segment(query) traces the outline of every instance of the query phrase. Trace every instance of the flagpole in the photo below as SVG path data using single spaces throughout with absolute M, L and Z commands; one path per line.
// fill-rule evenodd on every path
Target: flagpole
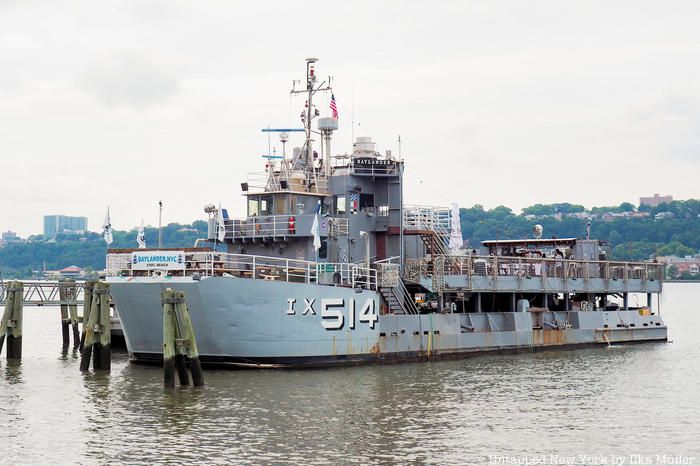
M 215 215 L 215 224 L 214 239 L 214 243 L 213 252 L 216 252 L 217 243 L 218 239 L 218 219 L 219 211 L 217 210 Z M 220 204 L 219 207 L 220 209 Z
M 162 249 L 162 212 L 163 204 L 162 200 L 159 200 L 159 216 L 158 237 L 158 249 Z
M 144 226 L 144 222 L 142 218 L 140 229 L 139 227 L 139 229 L 137 235 L 137 244 L 139 249 L 141 249 L 146 248 L 145 235 Z

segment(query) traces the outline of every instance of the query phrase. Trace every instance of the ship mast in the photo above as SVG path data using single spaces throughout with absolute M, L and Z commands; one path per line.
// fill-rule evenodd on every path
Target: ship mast
M 316 80 L 314 63 L 319 59 L 316 58 L 306 58 L 307 69 L 306 72 L 307 86 L 306 86 L 308 95 L 307 100 L 307 117 L 304 123 L 305 125 L 308 151 L 307 152 L 307 157 L 312 148 L 311 128 L 312 112 L 313 105 L 312 101 L 314 92 L 313 90 L 313 86 Z
M 330 91 L 331 87 L 330 82 L 332 78 L 328 77 L 328 84 L 324 81 L 316 87 L 315 86 L 317 79 L 315 72 L 315 64 L 319 58 L 310 57 L 306 59 L 306 88 L 302 90 L 297 90 L 294 86 L 290 93 L 295 94 L 306 93 L 306 107 L 302 114 L 302 121 L 306 135 L 306 141 L 304 147 L 305 166 L 307 173 L 307 181 L 313 181 L 317 193 L 319 190 L 317 175 L 314 164 L 314 159 L 312 131 L 312 120 L 319 115 L 319 111 L 313 107 L 313 97 L 316 92 L 321 91 Z M 324 170 L 328 170 L 327 166 Z
M 306 162 L 307 170 L 310 170 L 310 174 L 313 178 L 315 188 L 318 193 L 318 182 L 314 165 L 313 152 L 311 132 L 311 125 L 313 109 L 313 104 L 312 102 L 314 91 L 313 87 L 316 80 L 314 63 L 319 59 L 316 58 L 306 58 L 307 70 L 306 76 L 307 80 L 307 89 L 308 95 L 306 104 L 307 106 L 307 117 L 304 123 L 306 131 Z

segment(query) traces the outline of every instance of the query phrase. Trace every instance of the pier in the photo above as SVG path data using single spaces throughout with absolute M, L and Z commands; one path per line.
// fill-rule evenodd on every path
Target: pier
M 61 308 L 61 322 L 64 347 L 69 345 L 70 326 L 72 328 L 74 343 L 77 339 L 76 334 L 78 325 L 82 323 L 84 316 L 77 316 L 77 306 L 83 306 L 83 313 L 91 307 L 91 296 L 92 286 L 96 281 L 74 281 L 70 280 L 58 281 L 36 280 L 32 281 L 23 281 L 22 306 L 56 306 Z M 111 338 L 117 340 L 117 346 L 123 346 L 123 334 L 120 321 L 116 313 L 110 317 L 110 330 Z M 5 307 L 11 288 L 12 281 L 1 281 L 0 286 L 0 307 Z M 78 341 L 82 351 L 80 341 L 84 341 L 84 329 Z M 87 288 L 87 307 L 85 304 L 86 290 Z
M 26 306 L 43 306 L 76 305 L 83 304 L 84 296 L 84 281 L 67 282 L 53 281 L 24 281 L 23 304 Z M 7 299 L 8 291 L 11 282 L 4 281 L 0 283 L 0 305 L 4 305 Z M 61 290 L 65 288 L 68 282 L 74 291 L 68 294 L 62 299 Z

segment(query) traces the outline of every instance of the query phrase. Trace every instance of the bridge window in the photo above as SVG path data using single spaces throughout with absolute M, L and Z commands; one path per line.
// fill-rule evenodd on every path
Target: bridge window
M 261 196 L 260 201 L 260 215 L 271 215 L 273 214 L 272 205 L 273 205 L 272 196 L 268 195 L 264 196 Z
M 259 209 L 259 198 L 257 197 L 249 197 L 248 200 L 248 216 L 250 217 L 257 216 L 260 214 Z
M 378 206 L 378 216 L 386 217 L 389 216 L 389 206 L 387 205 L 380 205 L 382 206 Z
M 369 208 L 373 208 L 374 206 L 374 194 L 360 194 L 359 199 L 359 209 L 361 210 L 365 210 Z
M 271 195 L 266 195 L 262 196 L 248 196 L 248 215 L 249 217 L 265 215 L 273 215 L 273 199 Z

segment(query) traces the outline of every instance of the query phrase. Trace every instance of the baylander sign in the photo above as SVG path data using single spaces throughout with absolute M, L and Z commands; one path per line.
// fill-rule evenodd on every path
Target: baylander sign
M 356 157 L 352 159 L 353 169 L 358 173 L 388 173 L 393 172 L 396 168 L 396 161 L 393 160 L 381 159 L 374 157 Z
M 185 270 L 185 256 L 183 251 L 144 251 L 142 252 L 132 252 L 131 265 L 132 270 Z

